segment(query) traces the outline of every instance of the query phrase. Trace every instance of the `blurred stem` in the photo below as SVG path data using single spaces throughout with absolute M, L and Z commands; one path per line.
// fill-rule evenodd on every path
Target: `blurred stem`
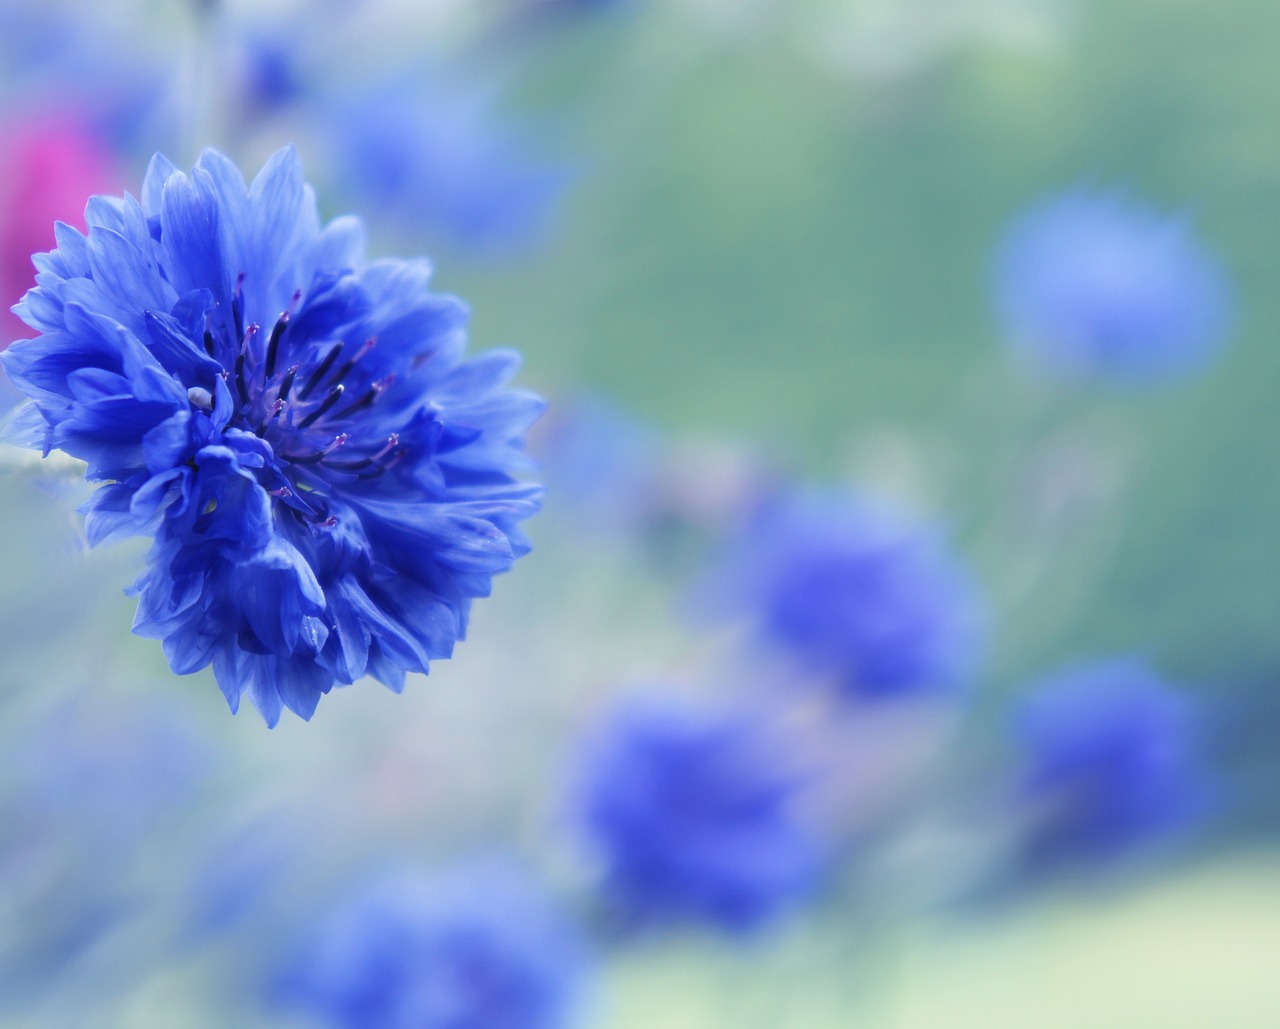
M 204 147 L 221 144 L 223 138 L 222 109 L 216 99 L 220 33 L 219 29 L 220 5 L 214 0 L 192 0 L 192 26 L 189 56 L 187 63 L 186 101 L 182 126 L 180 130 L 184 152 L 193 161 Z

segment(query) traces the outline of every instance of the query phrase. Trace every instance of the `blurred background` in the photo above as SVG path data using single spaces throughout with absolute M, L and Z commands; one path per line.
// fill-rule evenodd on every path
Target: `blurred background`
M 88 551 L 75 507 L 88 495 L 74 462 L 6 448 L 0 478 L 5 574 L 0 582 L 0 1024 L 17 1026 L 838 1027 L 1280 1025 L 1273 957 L 1280 945 L 1280 621 L 1276 259 L 1268 226 L 1280 216 L 1280 140 L 1274 120 L 1280 9 L 1261 0 L 422 0 L 58 3 L 0 6 L 0 285 L 6 310 L 34 282 L 30 254 L 52 248 L 55 219 L 78 223 L 89 194 L 136 192 L 154 151 L 187 168 L 211 144 L 252 174 L 279 145 L 296 143 L 324 216 L 362 215 L 374 255 L 432 256 L 436 286 L 471 305 L 471 351 L 514 345 L 526 357 L 520 381 L 551 401 L 529 441 L 548 499 L 528 528 L 535 547 L 475 610 L 468 641 L 397 696 L 370 681 L 334 691 L 309 723 L 229 715 L 210 674 L 173 676 L 157 644 L 129 634 L 145 540 Z M 6 313 L 5 343 L 28 334 Z

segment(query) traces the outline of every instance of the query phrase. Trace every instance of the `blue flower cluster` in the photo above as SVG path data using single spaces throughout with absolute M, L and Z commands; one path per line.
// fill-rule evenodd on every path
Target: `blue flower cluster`
M 1069 666 L 1033 685 L 1015 714 L 1014 731 L 1024 755 L 1019 797 L 1031 812 L 1027 859 L 1035 866 L 1110 859 L 1141 845 L 1166 840 L 1208 813 L 1212 793 L 1200 748 L 1199 725 L 1193 705 L 1140 660 L 1121 658 Z
M 812 893 L 820 866 L 819 845 L 798 816 L 797 803 L 803 780 L 779 758 L 774 742 L 756 717 L 707 711 L 685 702 L 655 697 L 635 700 L 616 711 L 588 746 L 580 772 L 577 818 L 604 865 L 604 893 L 629 925 L 648 926 L 685 921 L 705 921 L 732 933 L 756 929 Z
M 792 495 L 771 506 L 756 518 L 719 586 L 733 603 L 755 611 L 764 634 L 818 673 L 834 676 L 847 696 L 881 698 L 919 693 L 947 693 L 965 684 L 982 649 L 983 621 L 976 586 L 965 568 L 949 553 L 938 533 L 912 523 L 859 494 Z
M 995 303 L 1010 343 L 1043 370 L 1074 377 L 1108 376 L 1130 382 L 1164 378 L 1199 369 L 1223 342 L 1230 311 L 1230 292 L 1225 271 L 1194 235 L 1186 219 L 1169 217 L 1113 194 L 1076 190 L 1043 202 L 1022 215 L 1009 230 L 997 254 L 994 272 Z
M 288 968 L 281 973 L 274 996 L 281 1007 L 305 1013 L 336 1029 L 561 1029 L 575 1018 L 586 955 L 583 940 L 524 875 L 499 863 L 485 863 L 436 879 L 415 875 L 390 876 L 373 882 L 334 909 L 310 933 Z
M 249 187 L 229 159 L 208 149 L 189 175 L 157 155 L 148 171 L 140 199 L 93 197 L 86 210 L 87 235 L 60 224 L 55 251 L 37 257 L 37 284 L 15 309 L 39 335 L 8 348 L 3 361 L 11 379 L 31 398 L 9 427 L 12 439 L 47 452 L 56 447 L 86 462 L 88 480 L 102 484 L 84 509 L 90 542 L 131 535 L 154 536 L 147 569 L 137 582 L 136 634 L 160 639 L 173 671 L 187 674 L 211 665 L 233 712 L 246 691 L 271 726 L 285 707 L 309 718 L 322 694 L 367 674 L 399 691 L 408 671 L 424 672 L 464 637 L 471 600 L 489 593 L 491 578 L 529 548 L 517 524 L 537 510 L 539 489 L 518 482 L 523 433 L 544 405 L 531 393 L 503 388 L 519 363 L 509 350 L 464 358 L 466 309 L 457 299 L 431 292 L 426 261 L 365 261 L 362 225 L 351 217 L 322 224 L 293 148 L 276 152 Z

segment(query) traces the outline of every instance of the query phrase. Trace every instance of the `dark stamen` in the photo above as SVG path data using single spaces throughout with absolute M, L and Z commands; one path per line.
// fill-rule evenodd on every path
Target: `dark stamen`
M 393 373 L 375 382 L 369 389 L 341 413 L 340 417 L 344 418 L 358 411 L 371 406 L 382 392 L 395 382 L 397 376 Z
M 299 400 L 305 400 L 324 378 L 332 367 L 344 345 L 339 341 L 328 353 L 306 382 L 299 394 Z
M 364 458 L 353 461 L 324 461 L 326 467 L 339 472 L 356 472 L 361 470 L 367 468 L 374 463 L 373 458 Z
M 298 456 L 284 455 L 289 462 L 304 464 L 314 464 L 323 461 L 328 455 L 342 446 L 348 441 L 349 437 L 347 433 L 343 432 L 335 436 L 333 440 L 320 450 L 311 454 Z
M 268 415 L 258 426 L 255 431 L 258 436 L 262 436 L 271 421 L 279 415 L 286 405 L 283 400 L 277 399 Z
M 325 461 L 326 465 L 331 469 L 344 472 L 355 472 L 360 471 L 376 463 L 380 462 L 383 457 L 399 446 L 399 434 L 393 433 L 389 437 L 387 442 L 379 452 L 371 456 L 357 460 L 345 462 Z
M 248 391 L 245 376 L 245 351 L 243 348 L 235 360 L 235 375 L 237 388 L 242 403 L 248 403 Z
M 371 406 L 377 396 L 379 391 L 375 388 L 371 388 L 342 412 L 342 417 L 346 417 L 355 412 Z
M 282 379 L 277 395 L 282 400 L 286 398 L 298 372 L 300 365 L 294 364 L 288 369 Z
M 232 310 L 235 324 L 236 338 L 241 341 L 244 336 L 243 313 L 244 312 L 242 290 L 246 276 L 245 272 L 240 272 L 237 277 L 232 300 Z
M 348 360 L 334 373 L 333 378 L 337 381 L 344 381 L 347 375 L 358 361 L 376 345 L 376 337 L 371 337 L 362 344 L 353 357 Z
M 268 344 L 265 361 L 265 374 L 268 379 L 274 375 L 279 343 L 289 323 L 290 313 L 286 311 L 281 314 L 273 329 Z
M 405 447 L 400 447 L 393 452 L 388 460 L 377 462 L 378 467 L 359 476 L 360 479 L 369 479 L 374 478 L 388 471 L 400 463 L 409 452 L 409 448 Z
M 304 429 L 311 425 L 326 413 L 336 404 L 343 394 L 345 388 L 341 383 L 332 388 L 318 407 L 297 424 L 297 428 Z
M 249 326 L 248 331 L 243 340 L 240 351 L 235 363 L 235 371 L 237 387 L 242 404 L 250 403 L 250 396 L 245 375 L 246 355 L 259 329 L 258 324 L 254 323 Z

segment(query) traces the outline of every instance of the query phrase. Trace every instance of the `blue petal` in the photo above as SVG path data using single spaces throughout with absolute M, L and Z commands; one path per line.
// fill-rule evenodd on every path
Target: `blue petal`
M 200 189 L 192 178 L 179 173 L 170 176 L 163 189 L 161 208 L 162 242 L 166 257 L 165 265 L 174 288 L 181 294 L 195 289 L 208 288 L 218 295 L 228 294 L 226 273 L 223 266 L 219 228 L 220 220 L 217 205 L 207 191 Z
M 144 325 L 151 351 L 166 370 L 190 386 L 212 382 L 212 378 L 222 371 L 221 365 L 193 342 L 187 335 L 178 319 L 169 315 L 148 310 L 144 316 Z
M 274 653 L 291 654 L 302 645 L 302 650 L 317 653 L 322 647 L 328 632 L 313 619 L 325 610 L 324 595 L 311 569 L 297 550 L 284 541 L 277 539 L 271 545 L 240 568 L 241 580 L 237 588 L 238 600 L 249 625 L 260 640 Z
M 145 213 L 150 217 L 158 217 L 161 213 L 164 188 L 172 176 L 178 174 L 178 170 L 163 154 L 155 153 L 150 162 L 144 180 L 142 192 L 142 203 Z
M 137 534 L 139 528 L 129 507 L 135 492 L 128 487 L 116 484 L 110 484 L 99 488 L 79 510 L 84 515 L 86 536 L 91 546 L 96 546 L 108 540 Z
M 519 370 L 521 359 L 519 352 L 507 349 L 494 349 L 460 364 L 438 384 L 439 397 L 466 399 L 490 393 L 505 383 Z

